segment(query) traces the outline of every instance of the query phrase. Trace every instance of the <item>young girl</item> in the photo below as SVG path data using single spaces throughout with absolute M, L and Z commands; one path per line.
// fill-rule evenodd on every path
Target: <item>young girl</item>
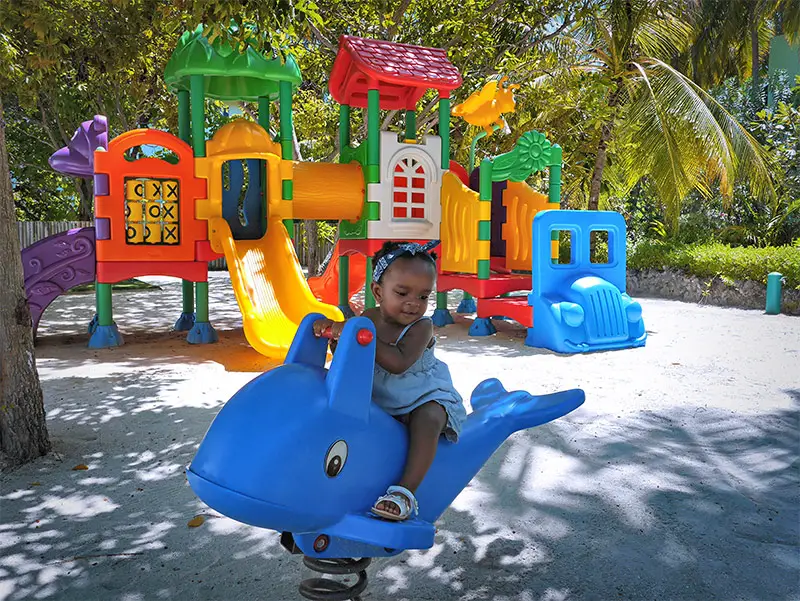
M 429 251 L 439 244 L 439 240 L 420 245 L 415 243 L 387 242 L 375 255 L 371 286 L 377 307 L 365 310 L 363 316 L 372 320 L 376 329 L 376 360 L 373 383 L 373 401 L 409 427 L 409 449 L 404 472 L 399 483 L 378 499 L 372 509 L 376 515 L 393 520 L 404 520 L 418 511 L 415 493 L 435 458 L 439 437 L 443 434 L 450 442 L 456 442 L 466 416 L 462 398 L 454 388 L 447 365 L 435 357 L 433 351 L 435 341 L 431 319 L 425 316 L 429 297 L 434 290 L 436 276 L 435 255 Z M 334 341 L 338 338 L 345 324 L 322 318 L 313 325 L 317 336 L 330 327 Z

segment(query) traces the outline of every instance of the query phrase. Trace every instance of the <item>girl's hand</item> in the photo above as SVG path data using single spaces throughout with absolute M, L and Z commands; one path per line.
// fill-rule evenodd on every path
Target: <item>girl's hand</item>
M 321 337 L 324 331 L 330 328 L 331 332 L 331 336 L 333 340 L 338 340 L 342 332 L 344 326 L 344 322 L 340 322 L 327 319 L 319 319 L 313 323 L 313 332 L 316 337 Z

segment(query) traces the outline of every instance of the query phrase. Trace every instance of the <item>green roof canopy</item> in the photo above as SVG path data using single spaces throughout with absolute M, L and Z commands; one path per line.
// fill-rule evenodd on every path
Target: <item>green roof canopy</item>
M 164 79 L 169 89 L 174 92 L 190 89 L 190 75 L 204 75 L 205 97 L 228 101 L 254 101 L 261 97 L 269 97 L 272 101 L 278 98 L 279 82 L 288 80 L 295 88 L 303 82 L 300 70 L 292 55 L 283 62 L 278 58 L 269 60 L 249 46 L 244 53 L 236 52 L 231 46 L 218 40 L 211 44 L 203 34 L 202 23 L 193 31 L 186 31 L 181 37 L 165 68 Z

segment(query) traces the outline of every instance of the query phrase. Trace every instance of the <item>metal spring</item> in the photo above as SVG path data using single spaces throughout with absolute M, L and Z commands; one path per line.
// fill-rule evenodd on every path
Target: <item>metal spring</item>
M 312 570 L 320 573 L 341 576 L 353 574 L 357 574 L 358 580 L 354 585 L 350 586 L 342 582 L 327 578 L 312 578 L 302 581 L 299 587 L 299 591 L 302 596 L 312 601 L 361 601 L 360 594 L 364 592 L 368 583 L 366 569 L 371 564 L 372 558 L 353 559 L 349 558 L 327 559 L 320 559 L 303 556 L 303 563 Z

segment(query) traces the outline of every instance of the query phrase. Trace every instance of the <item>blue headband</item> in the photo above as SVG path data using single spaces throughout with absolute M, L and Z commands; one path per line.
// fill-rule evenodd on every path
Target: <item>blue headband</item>
M 440 244 L 440 240 L 432 240 L 422 245 L 413 242 L 406 243 L 391 251 L 377 260 L 372 277 L 373 282 L 378 282 L 384 273 L 393 262 L 400 257 L 406 255 L 417 256 L 415 255 L 420 254 L 435 263 L 435 259 L 428 252 Z

